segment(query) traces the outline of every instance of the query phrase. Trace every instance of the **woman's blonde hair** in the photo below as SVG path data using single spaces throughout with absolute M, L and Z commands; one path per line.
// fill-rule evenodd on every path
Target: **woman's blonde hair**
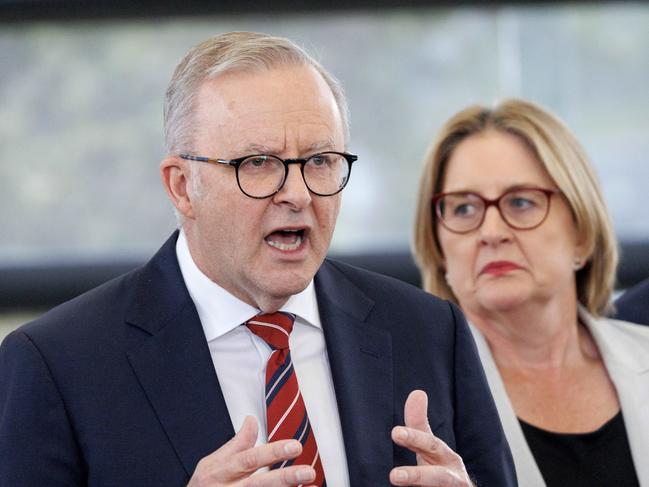
M 426 290 L 441 297 L 457 301 L 445 278 L 445 264 L 437 234 L 436 216 L 431 198 L 442 190 L 445 167 L 453 152 L 460 142 L 471 135 L 490 130 L 496 130 L 516 135 L 528 144 L 551 178 L 563 194 L 572 211 L 577 233 L 585 244 L 585 265 L 576 272 L 577 298 L 594 316 L 601 316 L 610 309 L 618 258 L 615 236 L 597 178 L 584 150 L 572 133 L 556 117 L 534 104 L 522 100 L 508 99 L 491 108 L 476 105 L 466 108 L 448 120 L 427 153 L 420 185 L 414 236 L 414 250 L 417 264 L 422 274 L 423 285 Z

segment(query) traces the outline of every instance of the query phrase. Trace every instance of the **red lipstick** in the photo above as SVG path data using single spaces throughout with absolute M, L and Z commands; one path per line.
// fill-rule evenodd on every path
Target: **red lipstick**
M 494 261 L 490 262 L 481 269 L 480 274 L 487 274 L 496 276 L 506 274 L 512 271 L 522 269 L 522 267 L 512 262 L 508 261 Z

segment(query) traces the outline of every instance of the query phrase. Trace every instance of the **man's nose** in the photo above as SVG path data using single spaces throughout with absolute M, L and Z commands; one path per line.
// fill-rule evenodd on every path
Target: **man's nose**
M 307 207 L 312 201 L 312 196 L 306 184 L 302 175 L 301 169 L 299 164 L 289 164 L 285 182 L 283 186 L 279 192 L 275 194 L 273 199 L 276 204 L 286 204 L 296 209 L 302 209 Z

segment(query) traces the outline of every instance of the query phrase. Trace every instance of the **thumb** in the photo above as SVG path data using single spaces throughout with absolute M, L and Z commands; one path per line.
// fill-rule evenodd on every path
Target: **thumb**
M 414 390 L 409 395 L 405 403 L 404 412 L 405 426 L 428 433 L 432 433 L 428 420 L 427 413 L 428 398 L 426 392 L 419 390 Z

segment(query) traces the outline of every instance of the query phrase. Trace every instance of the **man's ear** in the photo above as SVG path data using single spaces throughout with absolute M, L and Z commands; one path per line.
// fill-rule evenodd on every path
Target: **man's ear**
M 168 156 L 160 162 L 160 172 L 162 181 L 166 191 L 172 203 L 179 213 L 188 219 L 193 219 L 195 215 L 193 205 L 192 196 L 189 192 L 190 179 L 191 175 L 190 173 L 191 169 L 187 161 L 175 156 Z

